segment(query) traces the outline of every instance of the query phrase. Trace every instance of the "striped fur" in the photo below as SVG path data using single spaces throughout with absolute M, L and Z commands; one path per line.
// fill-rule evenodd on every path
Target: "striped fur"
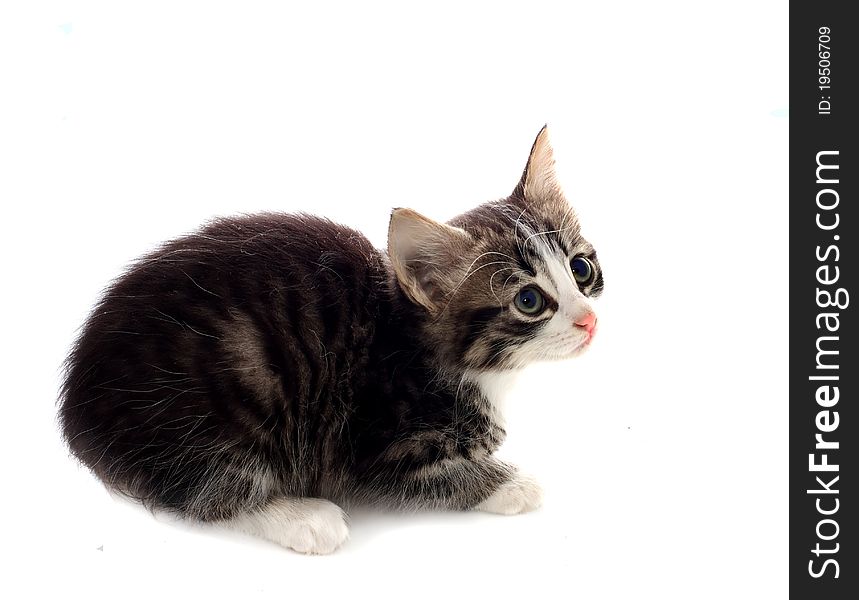
M 403 239 L 397 220 L 405 220 L 410 243 L 391 246 L 390 253 L 377 250 L 359 232 L 309 215 L 265 214 L 217 220 L 197 232 L 168 243 L 137 262 L 109 288 L 88 319 L 68 358 L 60 409 L 62 429 L 73 453 L 108 485 L 155 508 L 172 510 L 194 520 L 239 522 L 250 532 L 259 526 L 247 516 L 277 508 L 283 515 L 305 514 L 307 506 L 289 498 L 320 498 L 342 505 L 369 502 L 400 508 L 467 508 L 496 505 L 518 487 L 516 469 L 492 457 L 506 434 L 486 377 L 510 372 L 551 352 L 535 351 L 543 334 L 562 320 L 561 312 L 602 291 L 602 276 L 592 247 L 581 238 L 576 217 L 552 182 L 533 183 L 539 140 L 520 183 L 510 198 L 482 205 L 445 225 L 395 210 L 391 237 Z M 598 272 L 591 286 L 564 297 L 544 262 L 576 253 L 590 257 Z M 540 319 L 526 318 L 511 307 L 514 294 L 527 282 L 544 287 L 550 310 Z M 423 243 L 423 226 L 431 229 L 441 243 Z

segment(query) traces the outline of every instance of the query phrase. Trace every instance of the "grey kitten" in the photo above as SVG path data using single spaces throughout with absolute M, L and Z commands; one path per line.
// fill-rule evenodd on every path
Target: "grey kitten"
M 193 234 L 169 242 L 136 262 L 109 288 L 88 319 L 68 358 L 60 411 L 62 430 L 73 453 L 109 486 L 152 507 L 246 531 L 304 553 L 329 553 L 349 537 L 343 506 L 371 503 L 397 508 L 476 509 L 511 515 L 536 508 L 542 500 L 539 485 L 493 455 L 505 437 L 499 399 L 510 376 L 534 360 L 568 358 L 586 349 L 597 328 L 589 298 L 602 292 L 603 276 L 593 248 L 581 235 L 579 223 L 556 182 L 552 152 L 545 127 L 537 137 L 521 180 L 508 198 L 483 204 L 444 224 L 405 208 L 392 211 L 387 252 L 376 250 L 360 232 L 308 215 L 266 214 L 217 220 Z

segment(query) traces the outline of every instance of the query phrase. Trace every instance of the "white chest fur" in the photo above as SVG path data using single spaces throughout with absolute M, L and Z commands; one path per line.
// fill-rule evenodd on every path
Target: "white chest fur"
M 505 370 L 494 372 L 482 372 L 470 374 L 469 378 L 477 384 L 483 394 L 489 402 L 494 418 L 499 426 L 503 428 L 505 425 L 505 408 L 507 398 L 520 372 L 519 370 Z

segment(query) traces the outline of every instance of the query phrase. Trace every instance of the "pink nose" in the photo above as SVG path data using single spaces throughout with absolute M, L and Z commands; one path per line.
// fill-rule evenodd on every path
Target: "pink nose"
M 576 325 L 585 329 L 589 335 L 592 335 L 597 321 L 596 315 L 592 312 L 588 312 L 585 316 L 575 321 L 575 325 Z

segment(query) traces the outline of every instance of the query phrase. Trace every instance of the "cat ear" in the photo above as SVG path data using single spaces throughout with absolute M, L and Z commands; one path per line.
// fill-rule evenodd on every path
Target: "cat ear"
M 538 134 L 533 144 L 525 170 L 516 189 L 527 201 L 543 201 L 561 196 L 561 190 L 555 172 L 555 160 L 549 138 L 548 128 L 545 124 Z
M 396 276 L 401 288 L 411 300 L 433 312 L 443 307 L 446 290 L 451 289 L 455 275 L 459 271 L 455 267 L 474 244 L 473 238 L 465 230 L 431 220 L 411 209 L 397 208 L 392 212 L 388 237 L 388 253 Z

